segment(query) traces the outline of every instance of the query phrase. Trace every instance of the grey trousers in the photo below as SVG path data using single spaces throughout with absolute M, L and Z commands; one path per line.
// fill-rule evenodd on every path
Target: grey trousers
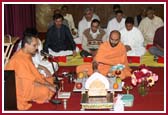
M 153 46 L 149 48 L 149 52 L 154 55 L 157 56 L 164 56 L 164 52 L 157 48 L 158 47 Z

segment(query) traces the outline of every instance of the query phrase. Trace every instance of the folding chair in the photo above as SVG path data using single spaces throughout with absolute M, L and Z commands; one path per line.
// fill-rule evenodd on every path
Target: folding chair
M 19 38 L 20 37 L 12 37 L 9 35 L 5 35 L 4 40 L 4 47 L 5 51 L 4 52 L 4 61 L 5 65 L 6 65 L 10 57 L 14 46 L 16 42 Z

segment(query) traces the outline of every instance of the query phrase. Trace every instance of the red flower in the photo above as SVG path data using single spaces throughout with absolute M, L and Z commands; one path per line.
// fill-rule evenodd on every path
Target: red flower
M 135 71 L 134 74 L 136 77 L 136 79 L 141 79 L 143 76 L 144 75 L 143 72 L 139 71 Z

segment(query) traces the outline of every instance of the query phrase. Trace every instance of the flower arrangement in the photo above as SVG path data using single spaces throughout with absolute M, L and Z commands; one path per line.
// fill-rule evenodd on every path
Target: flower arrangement
M 149 69 L 146 65 L 142 64 L 144 65 L 140 65 L 138 70 L 133 71 L 131 78 L 132 76 L 131 81 L 131 82 L 135 87 L 138 83 L 141 84 L 143 83 L 143 85 L 147 85 L 147 87 L 150 87 L 154 85 L 157 80 L 158 82 L 158 75 L 149 70 Z

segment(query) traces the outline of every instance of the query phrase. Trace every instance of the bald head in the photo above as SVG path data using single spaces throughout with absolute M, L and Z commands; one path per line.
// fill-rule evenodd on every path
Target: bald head
M 113 47 L 117 46 L 120 40 L 121 35 L 119 31 L 115 30 L 113 30 L 110 34 L 109 38 L 109 42 L 112 47 Z

